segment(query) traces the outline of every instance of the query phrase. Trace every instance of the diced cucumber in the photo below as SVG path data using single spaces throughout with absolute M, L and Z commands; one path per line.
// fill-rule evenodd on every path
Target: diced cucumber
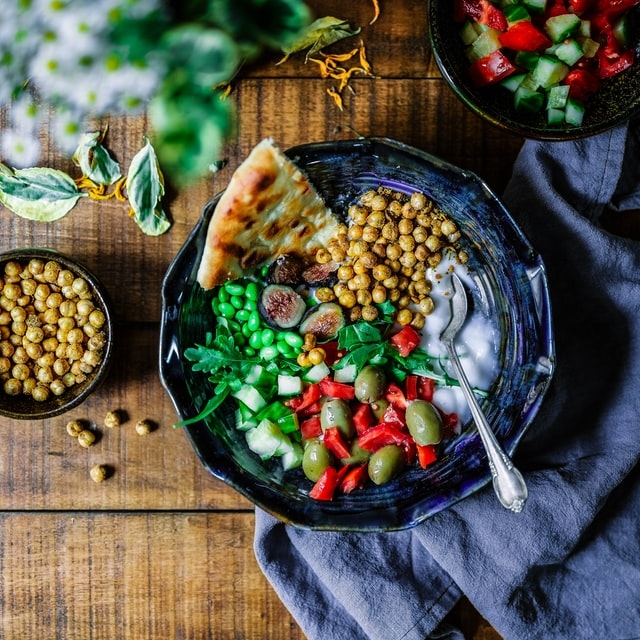
M 303 391 L 302 379 L 298 376 L 279 374 L 277 380 L 278 395 L 283 396 L 289 396 L 298 395 Z
M 238 390 L 232 393 L 233 397 L 234 397 L 245 405 L 249 409 L 255 413 L 257 413 L 267 405 L 266 401 L 259 391 L 253 386 L 249 384 L 243 384 Z
M 569 38 L 564 41 L 556 47 L 555 54 L 558 59 L 571 66 L 583 57 L 584 52 L 577 40 Z
M 540 14 L 544 13 L 546 8 L 547 0 L 523 0 L 522 4 L 525 6 L 530 13 Z
M 583 36 L 578 36 L 576 39 L 580 45 L 583 51 L 584 58 L 593 58 L 596 54 L 600 46 L 600 44 L 589 37 Z
M 277 419 L 277 424 L 281 431 L 286 434 L 295 433 L 293 432 L 299 431 L 299 422 L 297 414 L 292 411 L 288 414 L 284 415 Z
M 584 37 L 591 37 L 591 21 L 589 20 L 581 19 L 581 23 L 578 30 L 578 35 Z
M 617 20 L 613 26 L 613 34 L 616 40 L 621 46 L 626 47 L 629 43 L 629 36 L 628 19 L 626 14 Z
M 545 95 L 540 91 L 534 90 L 522 87 L 522 84 L 514 93 L 514 104 L 516 111 L 534 113 L 541 111 L 544 105 Z
M 235 428 L 241 431 L 246 431 L 257 426 L 258 422 L 254 415 L 250 412 L 241 404 L 239 408 L 235 411 Z
M 526 76 L 526 74 L 523 73 L 519 74 L 513 74 L 509 76 L 503 80 L 498 83 L 504 88 L 513 93 L 520 85 Z
M 501 48 L 501 44 L 499 40 L 500 31 L 490 28 L 484 31 L 465 51 L 466 55 L 470 62 L 474 62 L 488 55 Z
M 573 34 L 581 26 L 581 20 L 577 15 L 570 13 L 549 17 L 544 24 L 544 29 L 551 40 L 555 43 L 561 42 Z
M 268 371 L 265 367 L 259 364 L 255 364 L 250 369 L 243 383 L 257 387 L 273 386 L 275 380 L 274 375 Z
M 266 419 L 260 422 L 255 428 L 246 431 L 245 436 L 249 449 L 265 460 L 275 456 L 282 456 L 293 448 L 293 444 L 287 435 L 283 434 L 276 424 Z
M 281 460 L 284 471 L 286 471 L 300 467 L 302 463 L 303 457 L 303 450 L 301 446 L 296 443 L 292 443 L 291 449 L 285 452 L 282 456 Z
M 517 22 L 525 20 L 529 20 L 532 18 L 524 5 L 520 4 L 514 4 L 504 8 L 503 11 L 506 18 L 509 26 L 513 25 Z
M 466 45 L 470 45 L 479 37 L 480 31 L 476 27 L 476 23 L 473 21 L 467 20 L 463 25 L 460 31 L 460 35 L 462 42 Z
M 565 109 L 569 95 L 570 88 L 569 85 L 557 85 L 550 88 L 547 94 L 547 109 Z
M 323 362 L 316 365 L 314 365 L 305 373 L 304 378 L 307 382 L 315 383 L 319 382 L 330 374 L 330 370 L 327 364 Z
M 565 123 L 565 110 L 557 108 L 547 109 L 547 124 L 552 125 L 557 125 Z
M 541 87 L 548 88 L 560 82 L 568 74 L 570 67 L 566 64 L 556 58 L 551 56 L 543 55 L 539 59 L 533 72 L 535 79 Z
M 516 65 L 530 71 L 534 69 L 540 57 L 540 54 L 533 52 L 520 51 L 516 53 L 515 60 Z
M 346 383 L 350 383 L 354 382 L 357 375 L 357 367 L 354 363 L 343 366 L 345 367 L 335 369 L 334 376 L 334 380 L 337 382 Z
M 567 104 L 565 111 L 565 123 L 575 126 L 580 126 L 583 121 L 585 111 L 585 107 L 581 101 L 575 99 L 569 98 Z

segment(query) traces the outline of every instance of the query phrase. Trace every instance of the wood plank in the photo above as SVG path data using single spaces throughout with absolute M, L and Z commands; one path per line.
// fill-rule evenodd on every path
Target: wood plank
M 37 515 L 0 513 L 0 636 L 5 640 L 21 640 L 38 637 L 71 640 L 213 639 L 264 638 L 271 640 L 303 640 L 303 635 L 261 573 L 252 552 L 253 514 L 187 513 L 174 514 L 135 513 L 125 514 L 48 513 Z

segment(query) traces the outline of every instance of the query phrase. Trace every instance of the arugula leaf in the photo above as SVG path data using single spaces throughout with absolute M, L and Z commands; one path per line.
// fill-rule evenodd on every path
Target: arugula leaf
M 360 33 L 360 28 L 352 29 L 348 22 L 331 16 L 327 16 L 316 20 L 303 30 L 300 36 L 291 43 L 281 48 L 285 54 L 284 58 L 279 61 L 278 64 L 285 62 L 292 53 L 308 49 L 305 60 L 306 61 L 322 49 L 340 40 Z
M 204 408 L 196 416 L 181 421 L 173 425 L 174 428 L 182 427 L 199 422 L 211 414 L 219 407 L 229 394 L 231 389 L 228 385 L 225 384 L 217 386 L 216 390 L 216 394 L 210 398 Z

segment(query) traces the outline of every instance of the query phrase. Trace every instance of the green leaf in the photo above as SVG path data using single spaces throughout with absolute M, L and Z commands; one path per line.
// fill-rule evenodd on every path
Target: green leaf
M 80 167 L 82 174 L 90 179 L 97 184 L 109 185 L 115 183 L 121 176 L 121 172 L 119 164 L 112 158 L 107 150 L 99 143 L 102 135 L 100 132 L 91 132 L 83 134 L 77 148 L 72 157 L 75 164 Z
M 354 29 L 349 26 L 348 21 L 342 20 L 331 16 L 327 16 L 316 20 L 304 30 L 299 37 L 287 46 L 281 47 L 286 56 L 279 62 L 283 62 L 291 54 L 308 48 L 306 59 L 317 53 L 322 49 L 340 40 L 360 33 L 360 28 Z
M 145 138 L 146 144 L 133 158 L 128 172 L 126 184 L 127 195 L 133 214 L 134 220 L 145 234 L 155 236 L 163 234 L 170 228 L 171 224 L 161 207 L 160 202 L 164 194 L 164 179 L 158 163 L 156 154 L 149 140 Z
M 37 221 L 48 222 L 57 220 L 65 216 L 75 205 L 80 198 L 87 195 L 80 192 L 72 178 L 62 171 L 45 168 L 32 168 L 12 170 L 0 162 L 0 202 L 13 212 L 24 218 Z

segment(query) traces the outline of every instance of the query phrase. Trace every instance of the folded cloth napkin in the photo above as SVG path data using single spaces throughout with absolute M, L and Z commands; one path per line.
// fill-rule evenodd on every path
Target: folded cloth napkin
M 530 496 L 522 513 L 516 515 L 500 506 L 490 486 L 409 530 L 384 534 L 314 532 L 285 525 L 257 509 L 254 552 L 264 573 L 310 640 L 463 638 L 462 634 L 440 623 L 463 593 L 505 639 L 629 640 L 640 637 L 640 321 L 640 243 L 603 231 L 598 221 L 606 208 L 619 213 L 640 206 L 640 127 L 634 122 L 596 136 L 572 142 L 524 142 L 503 200 L 543 258 L 548 272 L 557 350 L 557 370 L 542 409 L 516 452 L 515 461 L 527 480 Z

